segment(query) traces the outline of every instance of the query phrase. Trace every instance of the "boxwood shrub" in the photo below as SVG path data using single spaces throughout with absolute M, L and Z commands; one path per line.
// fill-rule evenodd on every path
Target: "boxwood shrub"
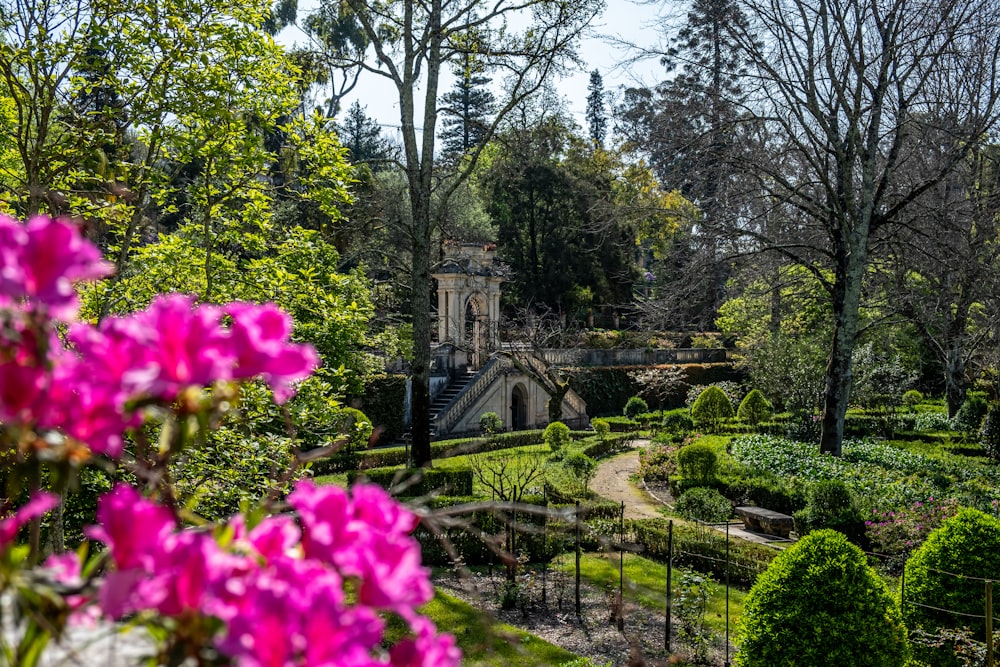
M 905 566 L 906 589 L 903 604 L 904 619 L 910 628 L 932 633 L 941 628 L 969 627 L 976 637 L 982 638 L 984 634 L 984 584 L 980 577 L 993 576 L 1000 571 L 1000 519 L 970 508 L 962 508 L 952 517 L 945 520 L 910 557 Z M 948 646 L 939 649 L 921 648 L 918 657 L 934 667 L 959 665 Z
M 810 534 L 777 556 L 753 586 L 746 599 L 737 642 L 740 648 L 735 663 L 738 667 L 773 667 L 777 665 L 846 665 L 872 667 L 900 667 L 907 659 L 907 635 L 897 606 L 886 585 L 869 565 L 863 552 L 842 534 L 831 530 L 820 530 Z
M 463 468 L 450 470 L 427 468 L 406 469 L 394 468 L 381 468 L 348 472 L 348 482 L 353 483 L 363 477 L 369 481 L 391 491 L 399 497 L 414 497 L 427 495 L 436 491 L 446 495 L 463 496 L 471 496 L 473 487 L 473 474 L 471 468 Z

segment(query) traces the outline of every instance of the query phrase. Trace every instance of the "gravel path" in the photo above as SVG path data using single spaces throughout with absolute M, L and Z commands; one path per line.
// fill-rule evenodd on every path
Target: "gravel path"
M 639 450 L 634 448 L 629 451 L 601 462 L 590 485 L 592 491 L 611 501 L 625 503 L 625 519 L 662 518 L 662 505 L 646 492 L 635 485 L 629 478 L 638 470 Z M 649 440 L 636 440 L 635 447 L 643 447 L 649 444 Z

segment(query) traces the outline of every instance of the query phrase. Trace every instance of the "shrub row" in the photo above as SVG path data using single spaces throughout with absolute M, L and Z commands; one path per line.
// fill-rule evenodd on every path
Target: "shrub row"
M 639 421 L 622 416 L 611 416 L 603 418 L 608 424 L 612 432 L 619 433 L 632 432 L 637 431 L 643 426 Z
M 353 471 L 348 473 L 348 480 L 352 485 L 358 478 L 363 478 L 388 490 L 398 497 L 414 497 L 428 495 L 435 491 L 456 496 L 471 496 L 473 489 L 473 473 L 471 468 L 465 468 L 449 470 L 424 468 L 410 469 L 388 468 L 379 468 L 362 471 Z
M 423 524 L 413 533 L 422 545 L 424 563 L 430 565 L 452 565 L 453 560 L 441 538 L 445 539 L 464 564 L 477 565 L 500 561 L 479 535 L 502 536 L 508 521 L 515 521 L 519 527 L 515 550 L 525 555 L 530 562 L 544 562 L 573 548 L 575 541 L 574 505 L 550 505 L 546 514 L 520 512 L 507 514 L 503 509 L 477 510 L 465 516 L 464 526 L 449 527 L 440 531 L 440 537 Z M 727 577 L 727 551 L 729 582 L 750 587 L 778 553 L 771 547 L 732 539 L 727 549 L 725 535 L 676 523 L 673 534 L 673 563 L 713 575 L 721 582 Z M 590 551 L 604 549 L 619 538 L 620 504 L 603 502 L 582 505 L 584 528 L 581 532 L 582 549 Z M 668 523 L 661 519 L 625 520 L 625 540 L 639 546 L 641 554 L 664 563 L 668 553 Z M 432 500 L 431 507 L 450 506 L 477 500 L 470 497 L 439 497 Z
M 440 459 L 465 454 L 500 450 L 510 448 L 538 445 L 542 442 L 542 430 L 534 430 L 499 434 L 486 438 L 468 438 L 438 441 L 431 444 L 431 454 L 433 459 Z M 339 470 L 356 469 L 365 469 L 405 465 L 407 461 L 407 450 L 401 446 L 360 452 L 350 468 L 335 468 L 337 455 L 324 461 L 319 461 L 313 464 L 314 474 L 325 474 Z
M 402 434 L 404 427 L 404 411 L 406 391 L 406 376 L 401 374 L 380 374 L 372 377 L 366 384 L 358 405 L 375 427 L 380 427 L 377 444 L 391 442 Z
M 498 507 L 493 509 L 477 509 L 461 516 L 460 524 L 433 530 L 423 521 L 414 532 L 414 536 L 421 544 L 423 565 L 450 566 L 455 563 L 449 549 L 466 565 L 500 564 L 500 558 L 482 537 L 487 536 L 493 539 L 502 538 L 509 523 L 515 523 L 518 527 L 515 536 L 514 550 L 525 555 L 530 562 L 543 562 L 568 549 L 572 541 L 572 532 L 557 529 L 560 522 L 545 514 L 521 511 L 508 511 Z M 471 497 L 442 497 L 433 498 L 429 504 L 430 508 L 449 507 L 466 503 L 477 503 L 480 499 Z M 545 508 L 542 499 L 536 497 L 531 499 L 540 510 Z M 502 539 L 498 545 L 503 548 Z
M 629 448 L 633 439 L 631 433 L 623 433 L 606 436 L 603 440 L 595 438 L 594 442 L 588 444 L 582 449 L 583 453 L 592 458 L 597 459 L 622 451 Z
M 669 478 L 669 486 L 673 497 L 678 498 L 686 491 L 693 488 L 704 487 L 715 489 L 729 500 L 734 506 L 754 505 L 787 514 L 791 514 L 806 507 L 806 486 L 798 480 L 788 481 L 761 475 L 743 475 L 706 480 L 688 479 L 676 474 Z
M 770 547 L 740 540 L 730 540 L 728 546 L 724 535 L 710 529 L 703 529 L 675 523 L 673 531 L 673 563 L 713 575 L 719 582 L 727 579 L 727 553 L 728 557 L 728 579 L 732 584 L 751 587 L 759 575 L 765 571 L 778 552 Z M 662 519 L 626 520 L 626 538 L 640 546 L 644 556 L 663 562 L 668 558 L 669 531 L 667 521 Z

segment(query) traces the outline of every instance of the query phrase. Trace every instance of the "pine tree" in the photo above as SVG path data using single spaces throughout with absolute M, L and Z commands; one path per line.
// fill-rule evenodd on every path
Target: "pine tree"
M 646 154 L 660 181 L 668 188 L 678 188 L 684 196 L 697 204 L 702 214 L 697 230 L 692 230 L 677 257 L 679 282 L 670 289 L 685 294 L 679 303 L 667 305 L 664 311 L 686 312 L 687 325 L 710 325 L 723 299 L 729 268 L 721 256 L 718 229 L 727 216 L 727 202 L 740 199 L 731 192 L 740 151 L 752 150 L 752 138 L 739 135 L 739 111 L 744 95 L 742 84 L 747 69 L 729 29 L 747 27 L 747 19 L 735 0 L 693 0 L 685 22 L 671 39 L 662 61 L 669 71 L 677 70 L 675 77 L 652 88 L 637 88 L 626 91 L 624 102 L 618 110 L 618 127 L 626 143 Z M 692 285 L 702 286 L 698 294 L 689 293 Z
M 453 73 L 456 78 L 455 86 L 441 98 L 442 129 L 439 135 L 442 143 L 442 153 L 447 157 L 459 157 L 483 143 L 488 133 L 494 101 L 494 96 L 488 87 L 491 82 L 489 78 L 483 76 L 477 68 L 472 54 L 465 54 L 460 67 L 454 68 Z
M 602 78 L 597 69 L 590 72 L 590 80 L 588 86 L 588 91 L 586 111 L 586 118 L 589 129 L 589 135 L 595 146 L 603 148 L 606 137 L 608 121 L 605 100 L 605 95 Z
M 342 123 L 338 123 L 336 128 L 342 145 L 349 150 L 349 160 L 353 163 L 372 163 L 373 169 L 380 162 L 384 162 L 390 160 L 392 156 L 392 148 L 382 134 L 382 129 L 378 122 L 366 115 L 365 108 L 356 100 L 349 108 Z

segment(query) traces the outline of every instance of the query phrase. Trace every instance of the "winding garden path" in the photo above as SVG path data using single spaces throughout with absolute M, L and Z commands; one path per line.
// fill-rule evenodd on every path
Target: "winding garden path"
M 663 505 L 644 490 L 636 486 L 630 478 L 638 469 L 639 448 L 649 444 L 649 440 L 637 440 L 632 450 L 603 461 L 599 464 L 595 476 L 590 485 L 590 489 L 608 500 L 625 503 L 625 518 L 631 519 L 664 518 L 662 511 Z M 739 523 L 730 523 L 729 536 L 757 543 L 773 543 L 775 538 L 745 530 Z
M 649 440 L 637 440 L 632 450 L 600 462 L 595 475 L 589 486 L 592 491 L 611 501 L 625 503 L 625 518 L 633 519 L 652 518 L 662 518 L 662 505 L 633 483 L 629 478 L 638 470 L 639 454 L 637 447 L 648 446 Z

